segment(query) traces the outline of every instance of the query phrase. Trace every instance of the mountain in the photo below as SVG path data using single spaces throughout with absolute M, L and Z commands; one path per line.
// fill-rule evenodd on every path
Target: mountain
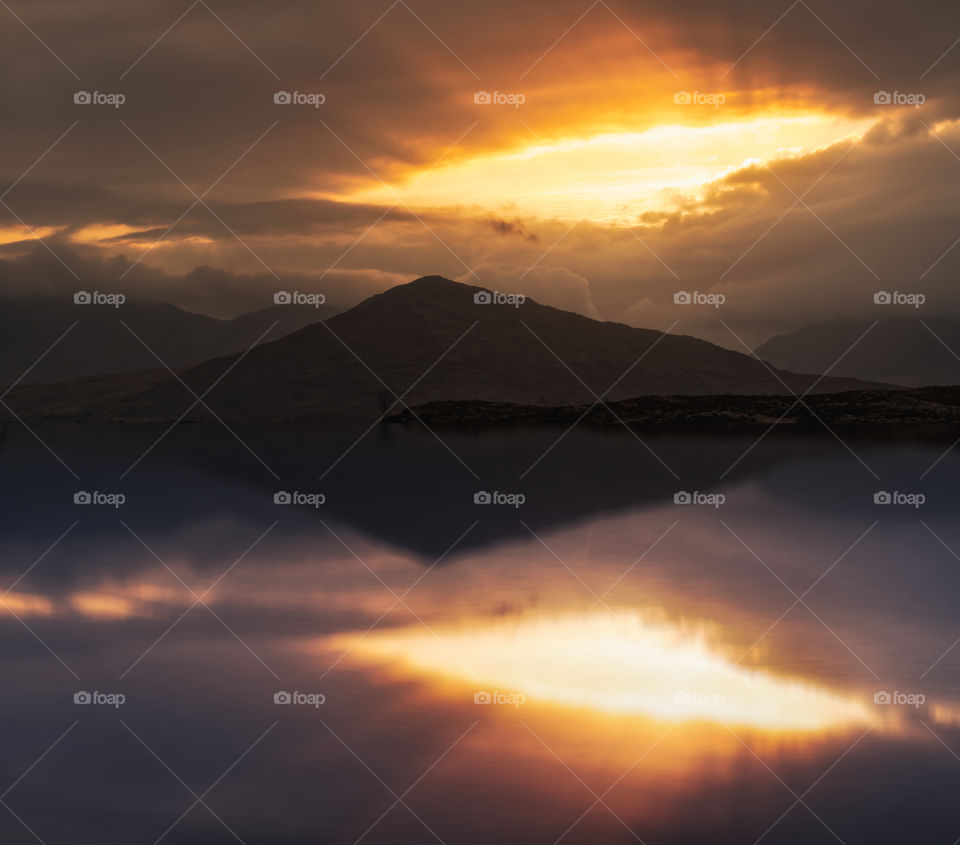
M 911 387 L 960 384 L 960 330 L 960 320 L 948 318 L 885 318 L 870 329 L 874 321 L 849 319 L 812 324 L 790 333 L 774 337 L 759 347 L 754 354 L 776 367 L 802 372 L 824 372 L 849 350 L 830 375 L 880 381 Z M 863 339 L 853 345 L 867 331 Z
M 527 300 L 523 305 L 478 304 L 474 298 L 485 290 L 431 275 L 367 299 L 350 310 L 253 349 L 247 355 L 223 357 L 181 370 L 179 377 L 200 395 L 213 386 L 206 400 L 222 418 L 239 422 L 310 420 L 340 416 L 374 419 L 391 405 L 380 378 L 411 405 L 440 400 L 479 400 L 557 406 L 590 402 L 595 397 L 587 386 L 613 400 L 656 394 L 783 394 L 788 390 L 762 363 L 747 355 L 724 349 L 702 340 L 594 320 Z M 184 385 L 165 371 L 129 375 L 96 377 L 63 384 L 18 387 L 6 400 L 23 417 L 139 421 L 177 419 L 194 401 Z M 833 392 L 879 386 L 847 379 L 823 379 L 816 391 Z M 776 374 L 794 391 L 806 391 L 816 377 L 783 372 Z M 207 420 L 211 417 L 200 405 L 183 417 L 187 420 Z
M 74 322 L 79 321 L 63 338 L 23 379 L 24 383 L 52 382 L 91 376 L 158 368 L 160 364 L 123 322 L 174 370 L 240 351 L 252 344 L 277 321 L 267 338 L 275 339 L 336 313 L 336 309 L 301 305 L 275 306 L 228 320 L 223 320 L 185 311 L 169 304 L 128 302 L 117 308 L 98 305 L 78 305 L 61 297 L 45 296 L 29 296 L 15 299 L 0 300 L 0 385 L 6 386 L 18 380 Z

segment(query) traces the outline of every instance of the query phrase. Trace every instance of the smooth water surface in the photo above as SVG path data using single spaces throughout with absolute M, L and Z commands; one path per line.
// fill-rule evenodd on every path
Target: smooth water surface
M 44 446 L 23 429 L 11 428 L 0 452 L 0 578 L 3 675 L 0 840 L 12 843 L 449 843 L 916 843 L 953 842 L 960 834 L 960 612 L 959 462 L 946 443 L 900 443 L 791 435 L 656 436 L 609 432 L 516 429 L 463 433 L 378 428 L 356 443 L 363 429 L 179 427 L 162 438 L 162 427 L 41 428 Z M 94 493 L 125 496 L 124 504 L 74 504 L 77 492 Z M 303 504 L 275 504 L 276 493 L 300 494 Z M 885 491 L 901 503 L 875 504 Z

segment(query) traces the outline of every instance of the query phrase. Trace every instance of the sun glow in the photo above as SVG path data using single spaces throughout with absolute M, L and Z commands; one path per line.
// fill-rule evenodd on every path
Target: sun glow
M 71 238 L 74 242 L 87 244 L 96 243 L 122 237 L 140 230 L 136 227 L 120 224 L 100 224 L 85 226 L 73 232 Z
M 663 125 L 641 132 L 607 133 L 523 146 L 416 173 L 406 185 L 372 186 L 348 196 L 349 201 L 393 203 L 398 197 L 414 208 L 460 207 L 467 196 L 472 204 L 491 211 L 570 220 L 584 219 L 607 224 L 634 224 L 643 213 L 674 210 L 684 203 L 699 201 L 705 185 L 745 165 L 806 153 L 864 133 L 874 121 L 812 113 L 770 114 L 748 119 L 734 119 L 703 126 Z
M 661 622 L 651 623 L 636 613 L 596 613 L 581 617 L 543 618 L 494 623 L 433 633 L 420 626 L 370 634 L 354 645 L 356 655 L 430 677 L 473 685 L 474 689 L 506 691 L 525 696 L 528 702 L 592 709 L 601 713 L 635 715 L 671 722 L 710 722 L 779 731 L 819 731 L 871 724 L 878 719 L 866 701 L 807 682 L 779 677 L 770 672 L 740 667 L 711 643 L 704 627 L 694 630 Z
M 48 237 L 57 231 L 57 227 L 50 226 L 34 228 L 24 225 L 14 225 L 12 226 L 0 227 L 0 246 L 20 242 L 40 239 Z

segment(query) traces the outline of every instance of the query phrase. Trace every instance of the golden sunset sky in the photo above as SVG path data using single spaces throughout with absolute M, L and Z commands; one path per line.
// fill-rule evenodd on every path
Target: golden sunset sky
M 723 318 L 751 345 L 810 321 L 869 314 L 876 290 L 923 291 L 937 314 L 957 314 L 960 171 L 960 9 L 937 3 L 643 2 L 457 3 L 410 0 L 356 3 L 146 2 L 36 0 L 1 9 L 0 54 L 4 67 L 0 279 L 4 296 L 95 287 L 223 316 L 268 306 L 276 289 L 324 292 L 331 303 L 346 305 L 420 275 L 439 274 L 606 319 L 663 330 L 681 319 L 681 331 L 736 345 L 713 309 L 677 309 L 672 297 L 677 290 L 724 293 Z M 108 102 L 75 103 L 79 91 Z

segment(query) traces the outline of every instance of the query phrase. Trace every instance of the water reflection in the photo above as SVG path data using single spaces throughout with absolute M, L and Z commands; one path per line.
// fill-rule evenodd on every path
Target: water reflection
M 523 513 L 474 508 L 474 480 L 430 437 L 403 435 L 360 445 L 324 483 L 328 509 L 279 509 L 272 503 L 276 482 L 232 440 L 193 426 L 173 432 L 130 478 L 124 511 L 74 509 L 74 481 L 28 436 L 8 438 L 0 471 L 0 592 L 0 646 L 7 694 L 0 700 L 0 785 L 13 784 L 75 720 L 80 724 L 3 800 L 47 842 L 153 843 L 194 800 L 122 724 L 129 726 L 199 795 L 275 721 L 279 724 L 205 799 L 244 840 L 276 843 L 355 842 L 382 813 L 388 813 L 363 842 L 419 843 L 434 837 L 391 796 L 417 784 L 407 803 L 447 843 L 612 842 L 642 840 L 683 845 L 754 842 L 776 822 L 766 841 L 810 844 L 835 837 L 802 807 L 778 817 L 813 784 L 804 801 L 847 843 L 953 842 L 960 825 L 954 797 L 960 765 L 947 748 L 960 752 L 960 652 L 956 606 L 960 570 L 944 544 L 960 551 L 955 513 L 960 463 L 948 456 L 929 477 L 924 512 L 875 511 L 876 481 L 836 442 L 764 440 L 723 484 L 708 488 L 748 445 L 724 438 L 654 442 L 692 488 L 724 491 L 722 510 L 675 507 L 675 482 L 633 439 L 572 433 L 528 480 Z M 86 436 L 80 429 L 52 442 L 92 489 L 107 490 L 158 433 L 113 431 Z M 317 490 L 317 477 L 351 441 L 318 442 L 292 431 L 282 437 L 248 438 L 290 489 Z M 446 438 L 468 463 L 482 468 L 491 489 L 508 490 L 551 440 L 513 436 Z M 943 449 L 857 445 L 888 489 L 907 490 Z M 167 838 L 206 845 L 236 840 L 198 807 Z M 76 689 L 122 692 L 128 701 L 121 710 L 74 707 Z M 278 689 L 324 693 L 322 708 L 274 705 Z M 0 806 L 0 842 L 37 841 Z M 880 690 L 925 695 L 922 706 L 873 701 Z M 525 703 L 475 704 L 479 691 L 525 695 Z M 51 542 L 79 517 L 80 524 L 52 549 Z
M 41 595 L 10 591 L 0 597 L 0 608 L 7 609 L 10 613 L 22 616 L 50 616 L 54 611 L 54 603 L 49 599 Z
M 353 649 L 360 656 L 401 665 L 414 672 L 466 682 L 483 691 L 481 704 L 491 695 L 507 696 L 507 704 L 518 694 L 526 699 L 617 714 L 640 715 L 670 722 L 709 721 L 775 731 L 821 731 L 876 723 L 877 712 L 862 701 L 808 682 L 778 676 L 766 670 L 741 667 L 710 640 L 706 624 L 680 626 L 646 620 L 638 612 L 593 612 L 580 616 L 529 618 L 438 630 L 420 625 L 362 636 Z M 347 637 L 337 637 L 333 645 L 348 648 L 355 644 Z

